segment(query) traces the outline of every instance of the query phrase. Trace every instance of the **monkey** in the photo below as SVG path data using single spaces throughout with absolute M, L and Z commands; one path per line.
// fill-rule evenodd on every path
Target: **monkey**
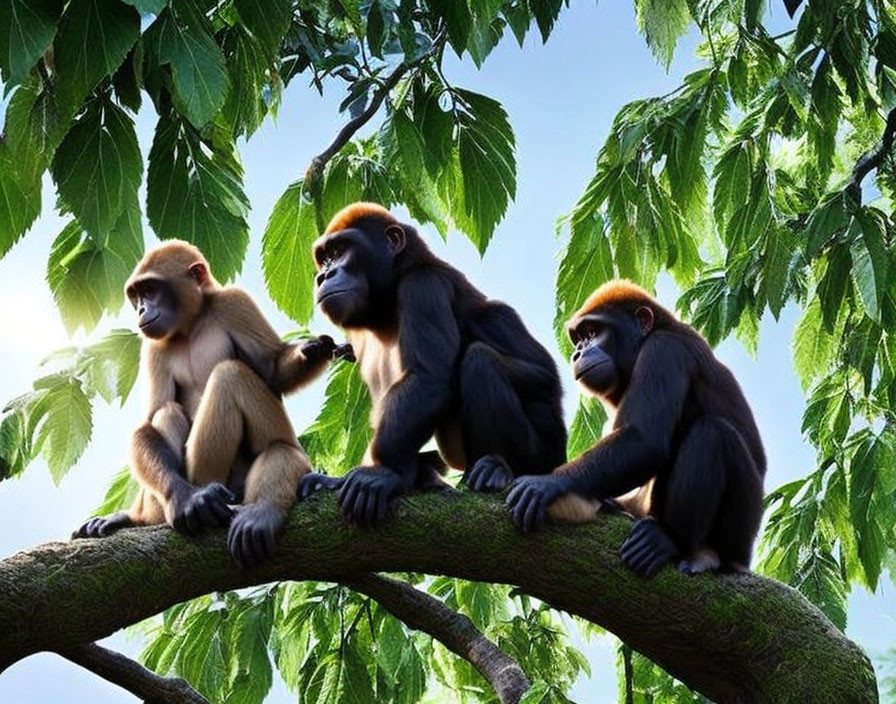
M 433 434 L 447 466 L 464 470 L 463 481 L 473 491 L 499 491 L 518 475 L 550 471 L 565 460 L 566 431 L 562 416 L 559 374 L 550 353 L 530 335 L 516 311 L 507 304 L 488 299 L 456 269 L 433 254 L 413 226 L 402 223 L 379 204 L 360 202 L 348 206 L 334 216 L 314 245 L 316 301 L 323 314 L 344 331 L 353 348 L 372 399 L 373 438 L 361 465 L 339 479 L 310 473 L 300 482 L 300 499 L 321 488 L 337 491 L 343 512 L 362 526 L 382 522 L 393 499 L 409 490 L 444 487 L 433 458 L 417 454 Z
M 706 340 L 693 328 L 675 318 L 644 289 L 626 280 L 612 280 L 597 289 L 568 323 L 567 330 L 574 347 L 571 360 L 574 377 L 587 393 L 598 396 L 615 416 L 611 432 L 590 449 L 546 476 L 522 477 L 514 481 L 506 499 L 516 525 L 526 533 L 541 526 L 546 516 L 561 522 L 591 521 L 601 503 L 629 512 L 637 519 L 619 554 L 628 567 L 646 577 L 652 577 L 663 566 L 675 560 L 680 571 L 689 574 L 718 569 L 746 572 L 761 519 L 766 458 L 753 414 L 734 375 L 714 355 Z
M 141 362 L 148 392 L 148 407 L 143 424 L 134 432 L 131 444 L 131 468 L 141 488 L 130 510 L 90 519 L 72 537 L 102 537 L 128 526 L 167 523 L 186 535 L 196 535 L 208 528 L 229 525 L 228 548 L 238 565 L 252 568 L 271 554 L 278 533 L 293 502 L 300 477 L 311 469 L 287 415 L 280 395 L 298 389 L 321 374 L 330 360 L 351 351 L 337 347 L 330 336 L 319 336 L 300 345 L 283 343 L 247 292 L 235 286 L 221 286 L 212 275 L 206 257 L 192 244 L 178 240 L 169 240 L 145 254 L 126 283 L 125 292 L 136 311 L 142 339 Z

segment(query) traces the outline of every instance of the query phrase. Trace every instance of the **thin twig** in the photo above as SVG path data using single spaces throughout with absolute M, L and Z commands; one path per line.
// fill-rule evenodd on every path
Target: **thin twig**
M 59 651 L 60 655 L 86 669 L 134 694 L 147 704 L 210 704 L 207 700 L 195 690 L 182 678 L 162 677 L 124 655 L 92 643 Z
M 492 686 L 503 704 L 517 704 L 530 686 L 529 680 L 517 662 L 484 636 L 465 615 L 455 612 L 438 599 L 404 582 L 374 574 L 366 574 L 342 581 L 345 585 L 372 598 L 390 613 L 412 628 L 426 633 L 439 641 L 451 651 L 470 662 Z
M 861 202 L 861 184 L 864 178 L 873 170 L 878 168 L 891 150 L 896 136 L 896 108 L 893 108 L 888 114 L 881 140 L 875 148 L 861 156 L 853 169 L 851 182 L 847 189 L 857 202 Z
M 412 61 L 403 61 L 383 81 L 379 88 L 374 92 L 370 102 L 365 110 L 345 124 L 328 147 L 312 159 L 311 163 L 305 174 L 304 187 L 305 191 L 313 193 L 326 165 L 378 111 L 384 101 L 391 91 L 406 74 L 436 52 L 447 35 L 442 31 L 434 38 L 430 47 L 418 57 Z

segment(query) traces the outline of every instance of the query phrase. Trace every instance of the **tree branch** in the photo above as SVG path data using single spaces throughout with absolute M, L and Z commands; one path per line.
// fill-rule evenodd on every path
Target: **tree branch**
M 132 693 L 143 700 L 145 704 L 209 704 L 208 700 L 198 693 L 182 678 L 170 678 L 160 676 L 124 655 L 92 643 L 84 645 L 73 646 L 59 651 L 60 655 L 71 661 Z
M 896 108 L 893 108 L 888 114 L 881 140 L 875 148 L 861 156 L 853 169 L 851 181 L 847 189 L 856 202 L 861 202 L 861 184 L 867 174 L 879 167 L 892 148 L 896 131 Z
M 443 29 L 434 39 L 430 47 L 414 60 L 401 62 L 385 79 L 377 90 L 373 93 L 370 103 L 364 111 L 350 120 L 342 127 L 328 147 L 312 159 L 304 178 L 304 191 L 313 193 L 317 187 L 320 178 L 326 165 L 378 111 L 385 99 L 398 83 L 404 75 L 438 51 L 446 35 Z
M 491 685 L 503 704 L 517 704 L 530 686 L 529 680 L 517 662 L 484 636 L 467 617 L 454 611 L 434 597 L 417 589 L 406 583 L 373 574 L 368 574 L 343 580 L 343 584 L 374 599 L 394 616 L 412 628 L 429 634 L 457 655 L 469 661 Z
M 528 594 L 604 627 L 696 690 L 718 702 L 877 702 L 875 676 L 867 656 L 794 589 L 757 575 L 686 576 L 667 568 L 652 580 L 640 579 L 622 565 L 617 551 L 632 523 L 621 516 L 600 516 L 592 525 L 548 527 L 533 537 L 521 537 L 514 529 L 501 498 L 458 491 L 413 495 L 398 502 L 394 516 L 376 531 L 346 525 L 332 494 L 317 495 L 294 508 L 273 560 L 253 571 L 235 569 L 226 550 L 223 531 L 191 541 L 165 527 L 128 529 L 106 539 L 44 544 L 0 562 L 0 671 L 29 654 L 45 650 L 58 650 L 96 640 L 184 600 L 214 591 L 241 588 L 278 580 L 346 581 L 366 572 L 418 572 L 515 585 Z

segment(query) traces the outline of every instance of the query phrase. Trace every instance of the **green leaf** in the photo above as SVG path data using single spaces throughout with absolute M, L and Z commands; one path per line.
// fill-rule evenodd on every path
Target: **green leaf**
M 578 456 L 595 445 L 603 436 L 603 430 L 607 420 L 607 415 L 601 403 L 594 398 L 581 398 L 571 425 L 567 445 L 567 456 L 571 458 Z
M 232 139 L 220 130 L 207 130 L 201 134 L 186 122 L 165 115 L 159 119 L 150 152 L 147 182 L 147 217 L 160 238 L 180 237 L 191 242 L 201 249 L 208 259 L 216 277 L 225 281 L 232 279 L 240 270 L 248 242 L 248 225 L 246 220 L 249 204 L 242 187 L 242 168 Z
M 90 103 L 87 109 L 74 124 L 59 146 L 52 164 L 52 172 L 61 198 L 67 210 L 73 213 L 85 230 L 98 237 L 105 237 L 119 219 L 127 202 L 135 201 L 142 176 L 142 160 L 133 122 L 127 114 L 108 100 L 97 100 Z
M 337 652 L 331 653 L 323 658 L 307 687 L 306 695 L 319 692 L 312 700 L 309 696 L 309 701 L 314 701 L 318 704 L 355 704 L 369 700 L 373 687 L 367 667 L 356 646 L 349 644 Z
M 265 92 L 270 89 L 268 73 L 270 64 L 258 42 L 242 26 L 235 26 L 226 34 L 225 45 L 229 58 L 228 64 L 231 80 L 231 89 L 227 94 L 227 98 L 222 109 L 223 114 L 235 135 L 250 137 L 259 127 L 268 113 L 269 105 L 265 98 Z
M 543 43 L 546 42 L 552 31 L 555 23 L 563 4 L 563 0 L 528 0 L 528 4 L 530 12 L 534 16 L 542 38 Z
M 123 303 L 123 285 L 143 253 L 143 243 L 139 209 L 135 199 L 121 215 L 119 221 L 105 240 L 84 232 L 77 221 L 73 220 L 65 227 L 53 243 L 47 266 L 47 280 L 69 334 L 82 325 L 88 332 L 93 329 L 105 313 L 118 311 Z
M 435 15 L 444 19 L 449 41 L 456 53 L 460 56 L 467 47 L 467 42 L 472 26 L 472 16 L 467 0 L 430 0 L 428 4 Z
M 268 649 L 268 641 L 272 630 L 274 600 L 270 598 L 263 598 L 259 600 L 241 600 L 237 608 L 231 608 L 228 619 L 232 624 L 229 638 L 233 645 L 230 650 L 231 660 L 228 701 L 238 702 L 242 704 L 262 704 L 272 685 L 273 675 Z
M 230 85 L 224 56 L 213 36 L 211 27 L 202 13 L 188 11 L 187 0 L 179 0 L 163 12 L 152 26 L 146 37 L 147 46 L 155 52 L 159 64 L 170 64 L 174 101 L 179 111 L 197 128 L 207 124 L 223 105 Z
M 5 142 L 0 142 L 0 257 L 4 256 L 32 224 L 40 213 L 40 195 L 39 182 L 35 187 L 23 188 L 16 177 L 15 162 L 9 146 Z
M 671 62 L 678 39 L 685 34 L 690 22 L 690 16 L 687 0 L 635 0 L 638 27 L 655 56 L 668 69 Z
M 27 425 L 23 411 L 15 410 L 6 415 L 0 423 L 0 480 L 4 480 L 18 475 L 22 473 L 32 457 L 29 449 L 30 437 L 27 431 Z
M 383 59 L 383 46 L 386 35 L 386 10 L 383 6 L 380 0 L 373 0 L 370 4 L 367 14 L 366 25 L 366 33 L 368 45 L 373 56 Z
M 330 372 L 324 403 L 315 421 L 300 437 L 302 445 L 311 457 L 329 470 L 341 474 L 360 463 L 372 435 L 369 420 L 371 405 L 369 393 L 356 364 L 340 363 L 334 366 Z
M 810 384 L 826 373 L 832 360 L 835 347 L 833 337 L 822 328 L 822 314 L 819 299 L 815 298 L 808 305 L 795 329 L 792 343 L 794 367 L 804 392 L 808 390 Z
M 855 215 L 849 227 L 850 251 L 852 258 L 852 279 L 864 307 L 869 316 L 874 319 L 879 319 L 881 300 L 887 289 L 889 264 L 884 235 L 886 229 L 885 216 L 879 216 L 876 211 L 866 208 Z
M 840 566 L 830 553 L 812 550 L 807 558 L 799 567 L 792 584 L 825 614 L 841 631 L 845 630 L 847 620 L 846 603 L 848 587 L 843 578 Z
M 795 244 L 792 239 L 790 230 L 785 227 L 769 229 L 765 250 L 761 259 L 762 273 L 762 280 L 761 289 L 766 298 L 773 316 L 777 320 L 783 307 L 787 297 L 791 258 Z
M 303 197 L 303 182 L 299 180 L 291 184 L 276 203 L 268 221 L 262 240 L 262 263 L 265 280 L 271 298 L 282 311 L 301 324 L 307 324 L 313 312 L 313 296 L 315 269 L 311 252 L 311 245 L 319 234 L 314 205 Z
M 89 400 L 77 379 L 63 375 L 45 378 L 47 386 L 32 410 L 35 426 L 39 423 L 34 447 L 41 452 L 47 463 L 54 481 L 57 485 L 82 454 L 92 434 L 92 414 Z
M 140 16 L 136 9 L 116 0 L 71 0 L 63 15 L 54 44 L 59 97 L 66 110 L 73 112 L 85 97 L 98 83 L 101 79 L 114 73 L 140 35 Z
M 458 115 L 457 139 L 464 212 L 476 229 L 467 233 L 481 253 L 485 252 L 497 224 L 504 217 L 509 201 L 515 197 L 516 181 L 515 139 L 506 114 L 500 103 L 488 97 L 464 90 L 456 90 L 466 109 Z
M 94 516 L 104 516 L 127 508 L 133 503 L 139 489 L 139 485 L 133 476 L 128 467 L 124 467 L 115 474 L 102 502 L 93 513 Z
M 139 366 L 141 339 L 138 334 L 126 329 L 116 329 L 85 350 L 85 380 L 90 391 L 98 393 L 109 404 L 118 397 L 122 406 L 130 393 L 136 380 Z
M 569 319 L 584 302 L 588 295 L 600 285 L 613 278 L 614 273 L 612 252 L 605 231 L 604 219 L 597 213 L 575 211 L 568 220 L 569 240 L 563 252 L 558 269 L 555 290 L 555 305 L 554 332 L 562 353 L 567 356 L 573 352 L 565 327 Z
M 548 684 L 543 681 L 536 681 L 526 692 L 520 700 L 520 704 L 541 704 L 545 701 L 549 694 L 550 689 Z
M 24 79 L 51 43 L 56 31 L 56 24 L 61 14 L 64 4 L 63 0 L 6 0 L 0 4 L 0 70 L 7 88 L 19 83 Z
M 17 88 L 8 105 L 6 115 L 5 134 L 14 163 L 12 171 L 16 173 L 21 184 L 30 184 L 38 193 L 40 179 L 52 156 L 69 126 L 68 121 L 61 116 L 55 91 L 37 76 L 30 78 Z
M 137 8 L 141 15 L 157 15 L 162 12 L 168 4 L 168 0 L 121 0 L 124 2 Z
M 261 45 L 270 56 L 275 57 L 289 27 L 292 16 L 292 3 L 288 0 L 235 0 L 235 6 L 247 29 L 257 38 Z

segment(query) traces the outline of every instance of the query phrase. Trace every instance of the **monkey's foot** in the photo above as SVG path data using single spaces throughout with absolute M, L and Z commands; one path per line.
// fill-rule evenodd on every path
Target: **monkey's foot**
M 513 521 L 519 530 L 525 533 L 529 533 L 542 527 L 545 520 L 547 508 L 551 503 L 564 493 L 561 483 L 552 475 L 533 475 L 520 477 L 513 481 L 511 489 L 506 498 L 506 504 L 511 512 Z
M 302 500 L 321 490 L 325 490 L 332 491 L 340 488 L 345 478 L 343 477 L 331 477 L 322 473 L 310 472 L 301 477 L 297 490 L 297 496 L 298 500 Z
M 500 491 L 506 488 L 514 479 L 513 473 L 509 466 L 502 457 L 493 454 L 481 457 L 467 470 L 461 482 L 474 491 Z
M 284 521 L 283 513 L 274 506 L 260 504 L 251 504 L 239 507 L 231 522 L 228 532 L 228 548 L 236 564 L 245 569 L 253 568 L 270 557 L 274 550 L 276 542 L 276 537 Z
M 361 525 L 370 526 L 378 524 L 385 518 L 392 500 L 407 490 L 399 475 L 389 469 L 382 467 L 358 467 L 345 475 L 343 484 L 338 493 L 338 499 L 345 516 Z
M 233 515 L 233 509 L 228 505 L 236 503 L 236 496 L 222 484 L 215 482 L 203 486 L 193 491 L 189 496 L 174 512 L 172 524 L 177 531 L 192 536 L 198 535 L 208 528 L 221 527 L 228 525 Z
M 72 534 L 72 539 L 83 538 L 96 538 L 108 536 L 120 529 L 132 526 L 133 523 L 125 510 L 110 515 L 91 518 Z
M 705 547 L 696 551 L 690 559 L 679 562 L 678 568 L 683 574 L 693 575 L 708 571 L 716 570 L 722 565 L 719 557 L 715 550 Z
M 651 578 L 665 565 L 673 561 L 677 556 L 678 552 L 676 547 L 662 527 L 655 519 L 648 517 L 637 521 L 620 549 L 620 555 L 624 563 L 631 569 L 643 577 Z

